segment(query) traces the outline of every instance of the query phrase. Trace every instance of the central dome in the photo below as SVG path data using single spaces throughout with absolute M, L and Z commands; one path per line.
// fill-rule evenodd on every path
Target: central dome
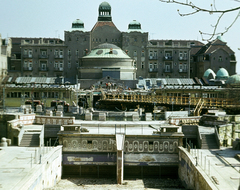
M 113 44 L 105 43 L 103 44 L 101 44 L 94 48 L 95 49 L 121 49 L 119 47 Z
M 122 49 L 115 45 L 114 44 L 104 43 L 99 45 L 93 49 L 91 51 L 88 55 L 83 57 L 84 59 L 95 58 L 100 59 L 105 58 L 109 58 L 126 59 L 131 59 Z

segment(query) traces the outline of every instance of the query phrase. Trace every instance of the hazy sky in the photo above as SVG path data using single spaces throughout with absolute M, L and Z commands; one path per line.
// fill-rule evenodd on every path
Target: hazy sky
M 64 40 L 64 31 L 71 29 L 71 23 L 76 19 L 80 19 L 84 22 L 86 31 L 90 31 L 96 22 L 98 17 L 98 7 L 103 0 L 0 0 L 0 33 L 3 38 L 10 37 L 59 37 Z M 201 36 L 199 30 L 206 32 L 212 32 L 213 29 L 211 25 L 214 25 L 219 15 L 211 15 L 208 13 L 200 13 L 185 17 L 180 17 L 177 12 L 178 9 L 185 14 L 193 9 L 182 6 L 168 3 L 163 3 L 157 0 L 108 0 L 107 2 L 112 6 L 112 19 L 117 28 L 121 31 L 126 31 L 129 23 L 133 20 L 139 21 L 142 26 L 142 30 L 149 33 L 149 39 L 170 39 L 193 40 L 197 40 L 201 41 Z M 238 62 L 237 67 L 237 72 L 240 73 L 240 50 L 237 49 L 240 48 L 240 18 L 236 22 L 223 37 L 227 41 L 227 45 L 234 51 Z M 215 0 L 218 9 L 232 8 L 240 5 L 232 0 Z M 237 13 L 231 13 L 227 14 L 219 25 L 220 31 L 229 25 Z M 191 1 L 198 5 L 208 9 L 213 1 L 207 0 L 195 1 Z

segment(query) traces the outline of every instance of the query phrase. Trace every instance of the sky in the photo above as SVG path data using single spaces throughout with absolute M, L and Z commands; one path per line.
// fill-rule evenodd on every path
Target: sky
M 64 32 L 70 29 L 73 21 L 80 18 L 84 23 L 85 28 L 88 32 L 92 29 L 98 18 L 98 6 L 105 0 L 0 0 L 0 33 L 2 38 L 15 37 L 48 37 L 53 38 L 58 37 L 64 40 Z M 127 31 L 128 25 L 133 19 L 141 22 L 142 30 L 149 33 L 149 39 L 155 39 L 192 40 L 197 40 L 207 44 L 207 41 L 203 41 L 199 31 L 200 30 L 204 32 L 212 33 L 213 29 L 212 25 L 214 25 L 220 15 L 205 13 L 198 13 L 193 15 L 182 17 L 177 12 L 178 8 L 181 13 L 188 13 L 192 11 L 192 8 L 187 7 L 170 3 L 164 3 L 157 0 L 108 0 L 107 2 L 111 5 L 112 11 L 112 19 L 117 28 L 121 31 Z M 240 74 L 240 17 L 223 37 L 227 41 L 227 45 L 235 52 L 236 58 L 238 63 L 236 69 L 238 74 Z M 240 6 L 240 2 L 236 2 L 233 0 L 215 0 L 217 10 L 228 9 Z M 225 15 L 221 21 L 218 28 L 220 32 L 230 25 L 238 13 L 233 12 Z M 209 8 L 213 0 L 191 0 L 195 5 L 204 8 Z

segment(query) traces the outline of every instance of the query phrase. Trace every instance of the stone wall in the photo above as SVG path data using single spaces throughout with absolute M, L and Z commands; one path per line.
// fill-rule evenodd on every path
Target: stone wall
M 179 148 L 179 167 L 178 171 L 179 177 L 182 182 L 182 183 L 186 189 L 203 190 L 216 190 L 218 189 L 212 182 L 200 167 L 195 165 L 196 162 L 192 157 L 184 148 L 180 147 Z
M 46 124 L 50 125 L 48 124 L 57 125 L 69 125 L 74 124 L 75 120 L 75 117 L 64 117 L 50 116 L 46 116 L 38 115 L 35 120 L 35 124 Z

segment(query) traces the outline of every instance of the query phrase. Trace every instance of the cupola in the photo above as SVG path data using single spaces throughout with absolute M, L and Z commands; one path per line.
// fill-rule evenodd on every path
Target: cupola
M 111 7 L 109 3 L 107 2 L 102 2 L 99 6 L 99 14 L 98 21 L 112 21 L 111 12 Z

